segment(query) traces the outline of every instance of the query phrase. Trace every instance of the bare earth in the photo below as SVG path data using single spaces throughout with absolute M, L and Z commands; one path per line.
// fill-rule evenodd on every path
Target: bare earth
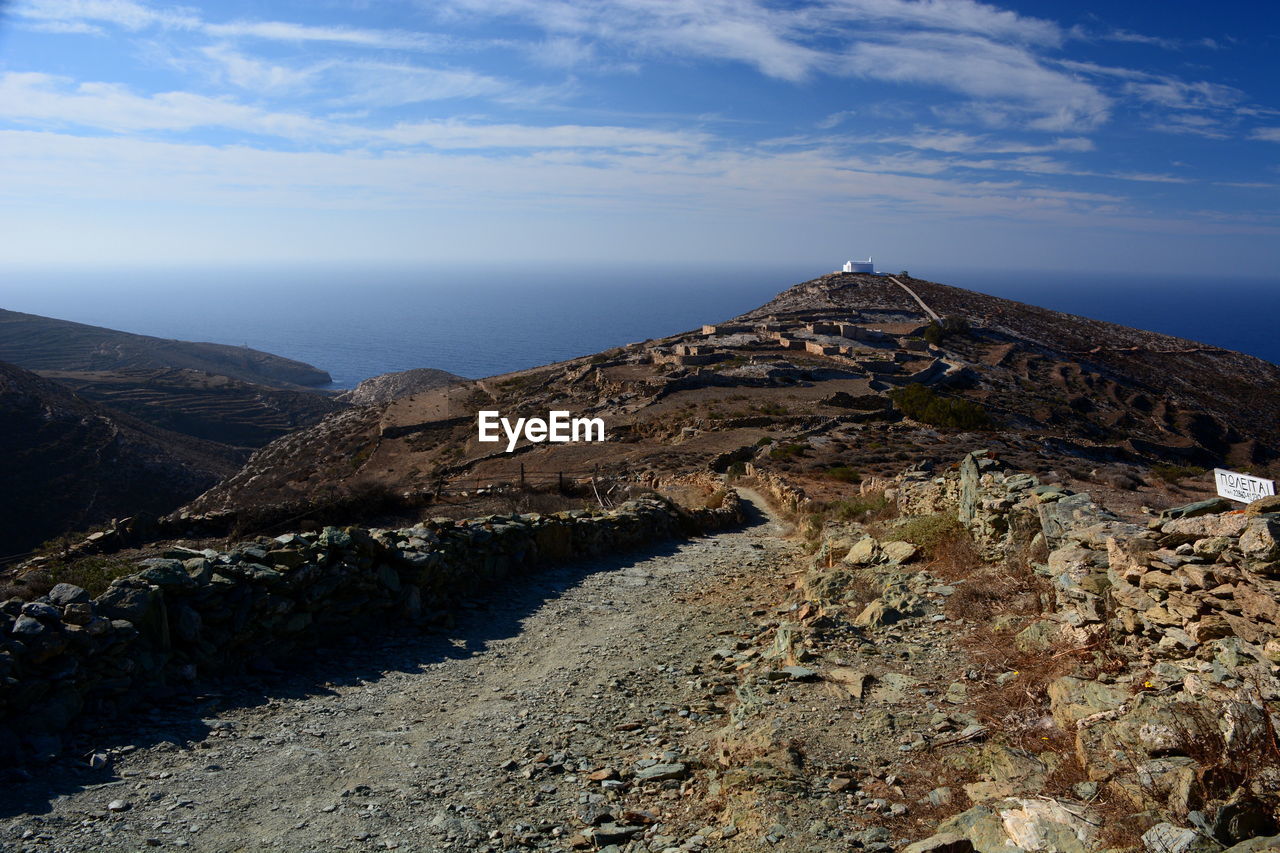
M 33 773 L 32 780 L 0 788 L 0 845 L 16 850 L 138 850 L 157 847 L 209 851 L 274 850 L 456 850 L 567 849 L 602 808 L 619 824 L 644 825 L 649 849 L 700 848 L 698 801 L 682 778 L 644 782 L 629 777 L 649 764 L 685 764 L 687 778 L 715 763 L 708 744 L 725 722 L 725 688 L 735 684 L 732 675 L 701 673 L 714 651 L 753 626 L 736 593 L 733 607 L 723 607 L 722 589 L 784 572 L 796 553 L 755 494 L 744 493 L 758 508 L 754 523 L 741 531 L 662 546 L 626 557 L 548 570 L 460 613 L 456 627 L 433 634 L 402 634 L 320 654 L 301 671 L 239 682 L 219 694 L 194 695 L 190 705 L 153 713 Z M 87 758 L 95 752 L 107 756 L 107 766 L 90 770 Z M 620 772 L 624 783 L 607 781 L 608 769 Z M 735 828 L 706 827 L 733 838 Z

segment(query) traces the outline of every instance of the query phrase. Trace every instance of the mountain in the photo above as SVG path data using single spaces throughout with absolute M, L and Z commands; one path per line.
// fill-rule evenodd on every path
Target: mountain
M 278 387 L 328 385 L 332 380 L 328 373 L 311 365 L 249 348 L 221 344 L 170 340 L 0 309 L 0 359 L 30 370 L 93 371 L 132 369 L 190 369 Z
M 161 515 L 204 491 L 243 464 L 246 452 L 161 429 L 82 399 L 59 384 L 0 361 L 0 479 L 6 486 L 0 493 L 0 539 L 4 556 L 16 555 L 64 532 L 141 514 Z
M 1280 455 L 1280 368 L 1259 359 L 1195 342 L 1062 313 L 910 277 L 834 273 L 791 287 L 766 305 L 725 323 L 542 367 L 441 388 L 335 416 L 259 450 L 244 469 L 190 504 L 189 513 L 232 512 L 326 500 L 371 489 L 423 498 L 492 483 L 541 484 L 594 476 L 637 479 L 748 463 L 787 475 L 799 487 L 821 496 L 837 478 L 892 476 L 908 461 L 951 458 L 989 447 L 1017 465 L 1065 479 L 1102 475 L 1168 505 L 1164 482 L 1219 463 L 1265 471 Z M 562 410 L 605 420 L 606 443 L 520 443 L 514 453 L 477 439 L 477 412 L 483 408 L 513 419 Z

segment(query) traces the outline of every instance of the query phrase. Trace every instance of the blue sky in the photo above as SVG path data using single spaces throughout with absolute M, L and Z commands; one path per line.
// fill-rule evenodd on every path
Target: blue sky
M 1072 264 L 1129 270 L 1274 275 L 1280 251 L 1280 4 L 1247 2 L 978 3 L 971 0 L 375 0 L 276 0 L 175 5 L 116 0 L 15 0 L 0 7 L 0 262 L 13 264 L 673 262 L 834 266 L 850 255 L 872 253 L 890 267 L 1057 268 Z

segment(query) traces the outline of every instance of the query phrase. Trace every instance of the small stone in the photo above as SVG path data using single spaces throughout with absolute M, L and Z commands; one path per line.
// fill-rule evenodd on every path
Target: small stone
M 638 781 L 658 781 L 682 779 L 688 774 L 686 765 L 678 763 L 657 764 L 637 770 L 634 775 Z
M 131 808 L 131 802 L 121 799 L 117 799 L 110 802 L 107 807 L 108 811 L 117 813 L 126 811 Z

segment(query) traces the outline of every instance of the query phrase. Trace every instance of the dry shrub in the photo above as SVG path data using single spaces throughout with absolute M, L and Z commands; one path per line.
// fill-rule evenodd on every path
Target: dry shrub
M 939 538 L 930 545 L 925 553 L 928 558 L 927 570 L 932 574 L 944 580 L 953 581 L 971 577 L 986 564 L 968 531 L 962 527 L 951 535 Z

